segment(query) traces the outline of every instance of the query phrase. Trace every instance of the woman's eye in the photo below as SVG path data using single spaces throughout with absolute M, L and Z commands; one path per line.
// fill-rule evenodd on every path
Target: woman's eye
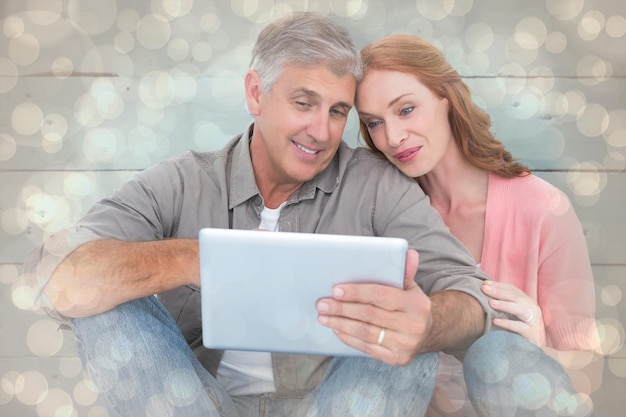
M 402 115 L 407 115 L 411 113 L 414 109 L 414 108 L 412 105 L 411 107 L 407 107 L 401 110 L 400 113 Z
M 379 121 L 374 121 L 372 122 L 368 122 L 367 125 L 368 129 L 371 129 L 376 127 L 380 125 L 381 122 Z

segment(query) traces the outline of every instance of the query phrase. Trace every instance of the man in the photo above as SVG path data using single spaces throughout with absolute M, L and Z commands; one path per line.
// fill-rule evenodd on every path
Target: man
M 489 329 L 493 313 L 479 288 L 486 276 L 475 267 L 466 251 L 449 233 L 419 188 L 392 166 L 364 150 L 352 150 L 340 141 L 361 72 L 360 56 L 346 32 L 325 18 L 304 12 L 272 23 L 260 33 L 254 48 L 251 68 L 245 76 L 246 103 L 255 123 L 218 152 L 190 153 L 147 169 L 122 186 L 112 197 L 99 202 L 72 228 L 55 235 L 30 255 L 25 265 L 26 277 L 41 283 L 43 300 L 60 319 L 71 320 L 83 364 L 99 389 L 100 396 L 111 416 L 229 416 L 262 415 L 273 416 L 422 415 L 433 392 L 437 350 L 463 350 Z M 373 358 L 329 358 L 301 355 L 210 351 L 202 347 L 199 298 L 198 232 L 202 226 L 243 229 L 266 228 L 285 231 L 406 237 L 414 250 L 408 252 L 404 290 L 374 285 L 344 285 L 334 289 L 333 297 L 319 301 L 320 322 L 334 329 L 344 342 L 369 354 Z M 312 259 L 308 268 L 323 260 Z

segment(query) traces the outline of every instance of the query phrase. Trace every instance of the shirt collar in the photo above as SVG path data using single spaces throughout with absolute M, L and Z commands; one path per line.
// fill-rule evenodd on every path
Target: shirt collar
M 255 196 L 260 196 L 256 183 L 250 155 L 250 140 L 255 124 L 251 124 L 241 136 L 236 140 L 231 152 L 232 164 L 229 197 L 229 209 L 242 203 Z M 339 164 L 342 152 L 341 151 L 346 145 L 342 142 L 339 149 L 327 168 L 311 180 L 306 182 L 289 198 L 288 203 L 296 203 L 303 200 L 314 198 L 316 190 L 319 189 L 323 192 L 327 193 L 331 193 L 337 188 L 339 181 Z

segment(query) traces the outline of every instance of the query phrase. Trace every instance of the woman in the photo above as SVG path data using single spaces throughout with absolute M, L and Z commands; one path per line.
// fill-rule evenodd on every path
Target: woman
M 471 92 L 438 49 L 421 39 L 408 35 L 392 35 L 367 46 L 361 51 L 365 67 L 364 76 L 357 89 L 356 107 L 359 113 L 361 133 L 368 147 L 385 157 L 406 175 L 416 179 L 453 233 L 468 249 L 476 261 L 495 281 L 484 283 L 483 291 L 492 298 L 490 302 L 494 309 L 509 313 L 511 319 L 494 319 L 494 325 L 519 334 L 541 347 L 564 365 L 579 390 L 588 394 L 600 384 L 602 366 L 595 320 L 594 284 L 586 244 L 580 223 L 567 197 L 558 189 L 532 174 L 529 168 L 515 161 L 490 131 L 490 117 L 472 102 Z M 466 399 L 461 364 L 451 356 L 442 354 L 437 389 L 428 415 L 474 415 Z

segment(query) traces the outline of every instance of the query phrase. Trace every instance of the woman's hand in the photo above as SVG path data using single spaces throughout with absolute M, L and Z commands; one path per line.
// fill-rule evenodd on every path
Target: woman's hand
M 541 309 L 534 300 L 512 284 L 492 281 L 485 281 L 482 286 L 483 293 L 492 298 L 489 302 L 490 306 L 495 310 L 510 314 L 514 319 L 495 318 L 492 323 L 499 327 L 516 333 L 524 337 L 539 346 L 544 347 L 546 343 L 545 328 Z

